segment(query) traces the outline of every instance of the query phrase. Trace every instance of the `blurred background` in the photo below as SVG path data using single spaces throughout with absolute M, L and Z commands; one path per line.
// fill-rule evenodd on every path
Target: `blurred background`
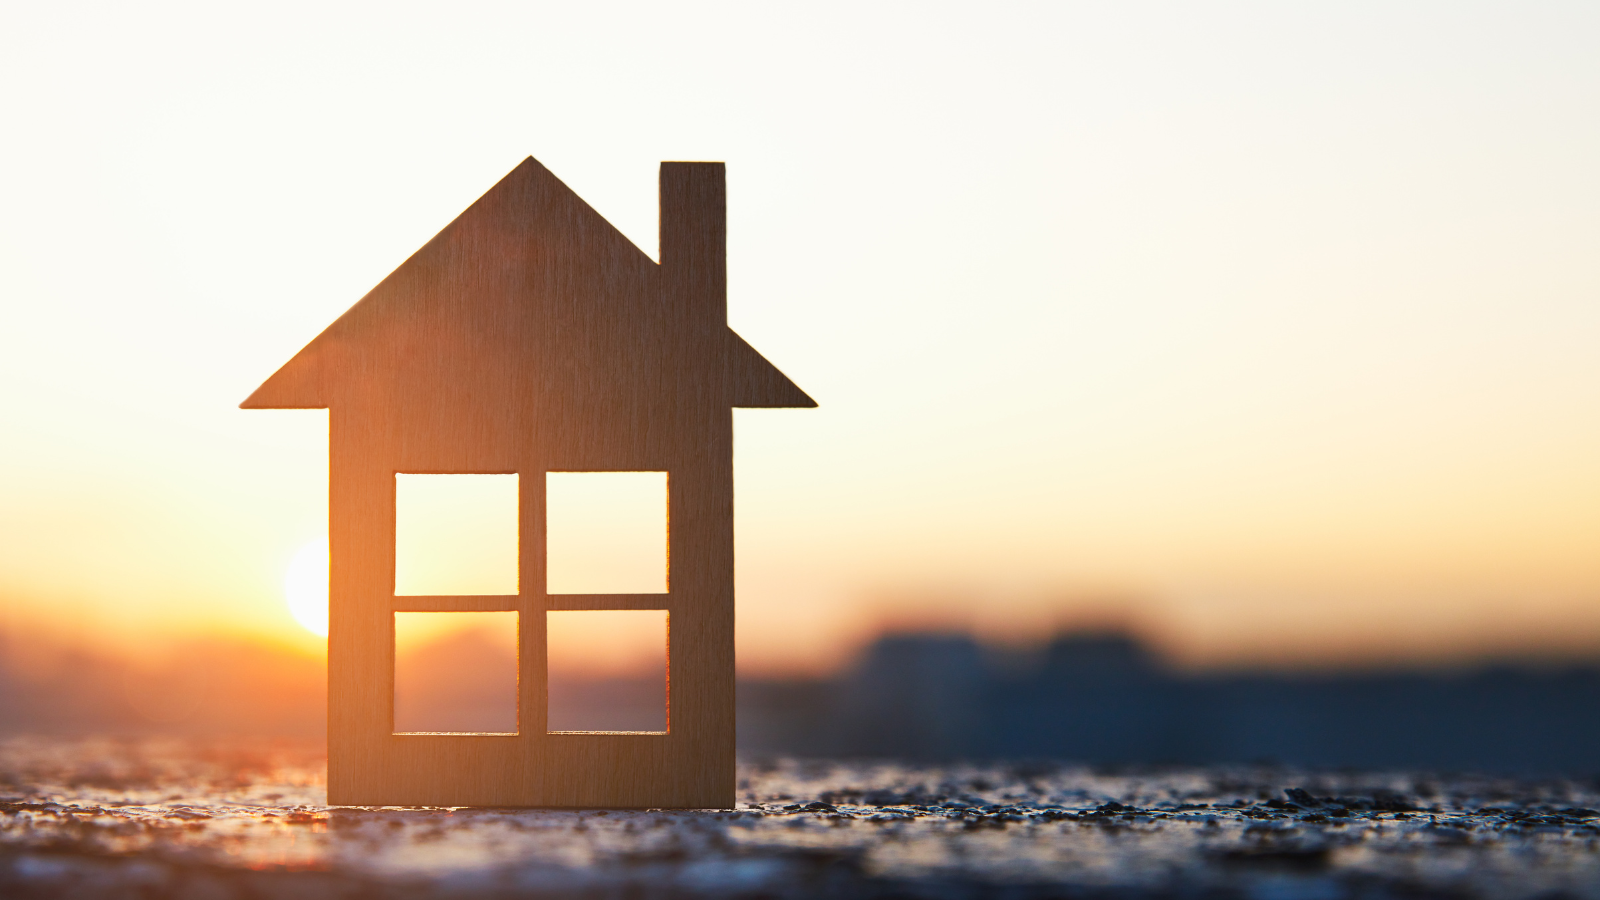
M 326 522 L 326 414 L 236 409 L 247 393 L 528 154 L 534 155 L 653 257 L 659 161 L 728 161 L 730 324 L 820 402 L 817 410 L 735 413 L 741 742 L 747 753 L 1058 756 L 1114 763 L 1276 758 L 1291 762 L 1590 770 L 1600 661 L 1600 61 L 1600 9 L 1589 3 L 1128 4 L 512 4 L 394 5 L 7 4 L 0 14 L 0 515 L 0 732 L 320 733 L 323 639 L 289 601 L 314 583 Z M 585 668 L 582 634 L 570 673 L 572 706 L 652 704 L 657 662 Z M 434 661 L 491 659 L 494 631 L 466 627 L 415 644 Z M 464 679 L 450 708 L 479 688 L 462 663 L 435 663 Z

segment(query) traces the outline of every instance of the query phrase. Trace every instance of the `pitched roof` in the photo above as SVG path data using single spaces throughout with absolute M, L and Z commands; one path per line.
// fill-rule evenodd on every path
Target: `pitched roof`
M 725 299 L 721 294 L 721 165 L 716 163 L 713 219 L 717 271 L 711 281 L 686 279 L 666 261 L 659 266 L 538 162 L 530 156 L 303 348 L 241 404 L 241 408 L 326 408 L 346 398 L 368 394 L 371 383 L 398 378 L 473 382 L 512 379 L 546 395 L 577 391 L 606 396 L 648 390 L 659 397 L 674 390 L 713 391 L 733 407 L 815 407 L 816 403 L 726 325 Z M 664 164 L 664 180 L 670 166 L 709 166 L 714 164 Z

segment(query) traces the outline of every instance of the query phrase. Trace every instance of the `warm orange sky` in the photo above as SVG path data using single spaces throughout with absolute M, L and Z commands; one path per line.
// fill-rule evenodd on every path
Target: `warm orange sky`
M 1600 650 L 1600 53 L 1600 8 L 1590 3 L 1400 4 L 575 5 L 328 6 L 8 5 L 0 13 L 0 375 L 0 619 L 135 645 L 217 628 L 307 644 L 282 600 L 285 569 L 325 523 L 325 414 L 238 411 L 243 396 L 526 155 L 533 154 L 653 256 L 656 165 L 665 158 L 728 161 L 731 324 L 822 404 L 818 410 L 736 413 L 740 663 L 751 671 L 828 667 L 884 621 L 970 627 L 1000 639 L 1036 638 L 1065 621 L 1134 620 L 1192 660 L 1434 656 L 1502 649 Z

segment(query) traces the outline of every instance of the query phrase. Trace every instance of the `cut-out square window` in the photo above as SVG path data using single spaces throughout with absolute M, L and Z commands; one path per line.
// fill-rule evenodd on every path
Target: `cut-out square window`
M 399 612 L 394 614 L 395 660 L 393 709 L 395 733 L 515 733 L 518 729 L 518 612 Z
M 633 732 L 660 733 L 668 730 L 668 615 L 666 610 L 609 610 L 601 611 L 552 611 L 547 613 L 548 732 Z
M 547 472 L 546 520 L 547 524 L 547 592 L 551 594 L 612 594 L 665 593 L 668 588 L 668 481 L 666 472 Z
M 518 476 L 514 474 L 396 474 L 395 595 L 513 595 L 518 593 Z

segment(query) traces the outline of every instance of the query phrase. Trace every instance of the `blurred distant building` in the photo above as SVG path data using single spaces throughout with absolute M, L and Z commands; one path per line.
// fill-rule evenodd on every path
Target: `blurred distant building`
M 1448 769 L 1581 775 L 1600 774 L 1600 667 L 1492 667 L 1453 673 L 1415 671 L 1306 674 L 1268 671 L 1190 675 L 1173 672 L 1132 637 L 1120 634 L 1069 634 L 1057 637 L 1036 660 L 988 653 L 967 635 L 902 634 L 883 637 L 837 680 L 746 680 L 740 684 L 740 750 L 749 755 L 774 754 L 939 759 L 1048 758 L 1103 764 L 1217 763 L 1271 761 L 1305 765 Z

